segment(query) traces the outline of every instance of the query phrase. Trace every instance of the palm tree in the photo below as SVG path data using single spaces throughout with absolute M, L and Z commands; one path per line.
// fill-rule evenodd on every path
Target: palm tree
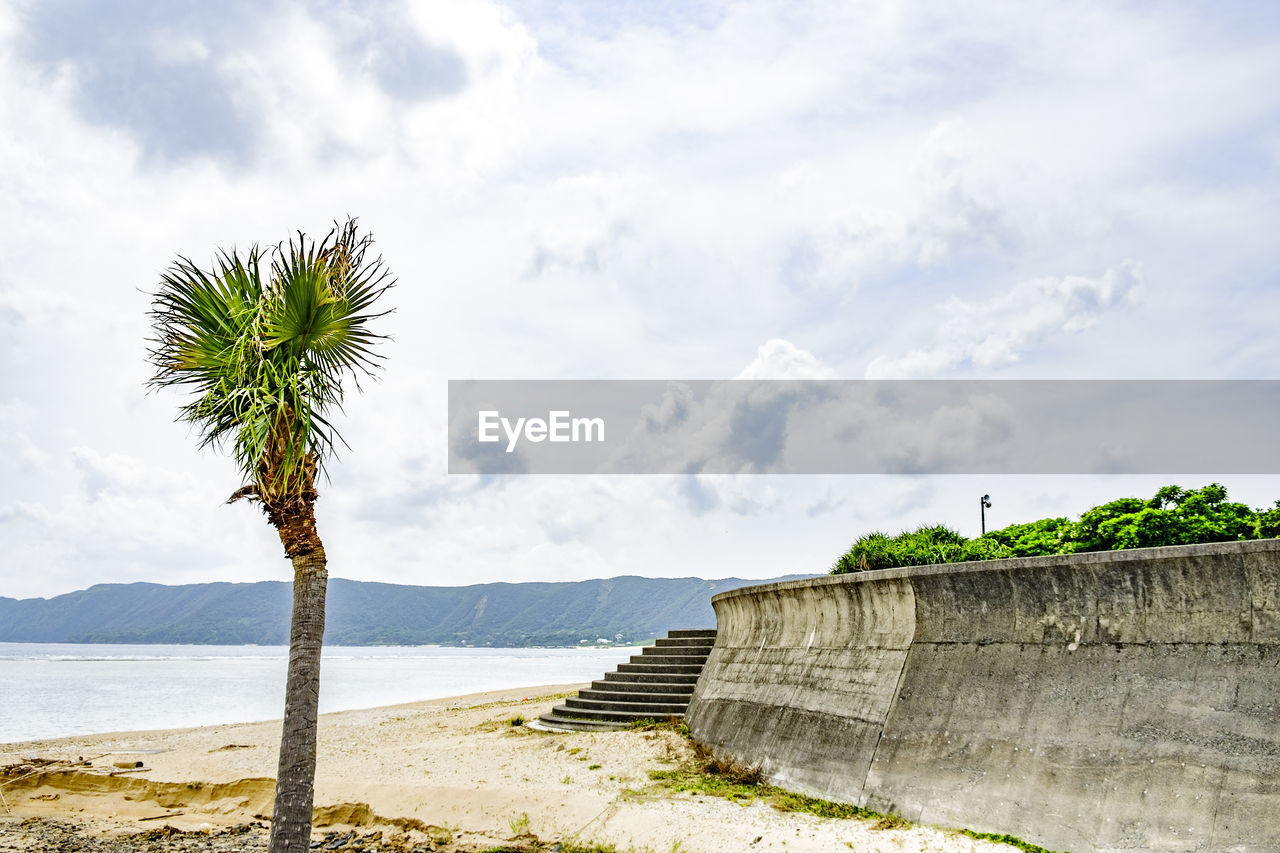
M 373 305 L 395 283 L 380 257 L 372 256 L 372 235 L 359 235 L 355 219 L 339 224 L 319 243 L 302 234 L 266 252 L 254 246 L 243 257 L 235 250 L 220 250 L 209 272 L 181 256 L 163 275 L 150 312 L 154 336 L 148 358 L 155 368 L 149 387 L 175 386 L 194 395 L 180 410 L 179 419 L 197 427 L 203 446 L 231 447 L 244 484 L 228 499 L 257 501 L 280 538 L 294 571 L 292 616 L 285 708 L 270 849 L 274 853 L 308 850 L 312 818 L 321 648 L 325 621 L 326 556 L 315 526 L 316 479 L 341 440 L 330 419 L 343 401 L 342 381 L 373 374 L 381 358 L 372 347 L 386 337 L 369 331 L 369 322 L 389 312 L 374 312 Z

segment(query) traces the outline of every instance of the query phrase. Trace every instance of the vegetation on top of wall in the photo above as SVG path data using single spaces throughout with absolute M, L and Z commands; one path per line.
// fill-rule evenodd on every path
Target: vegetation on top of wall
M 1059 517 L 1012 525 L 971 540 L 942 525 L 927 525 L 892 537 L 876 531 L 862 536 L 834 562 L 832 574 L 907 566 L 1172 545 L 1234 541 L 1280 537 L 1280 499 L 1273 508 L 1254 510 L 1244 504 L 1229 501 L 1226 488 L 1213 482 L 1201 488 L 1188 490 L 1172 485 L 1160 488 L 1151 499 L 1123 498 L 1091 508 L 1074 521 Z
M 942 525 L 927 525 L 892 537 L 880 532 L 874 532 L 859 538 L 847 552 L 839 557 L 831 572 L 835 574 L 907 566 L 951 563 L 975 560 L 998 559 L 1014 555 L 1008 548 L 989 538 L 967 539 L 955 531 Z

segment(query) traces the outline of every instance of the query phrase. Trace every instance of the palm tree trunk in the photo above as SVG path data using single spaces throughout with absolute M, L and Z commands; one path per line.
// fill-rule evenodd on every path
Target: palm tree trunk
M 310 844 L 316 758 L 317 726 L 321 655 L 325 618 L 325 599 L 327 583 L 326 557 L 314 527 L 314 518 L 308 506 L 303 518 L 292 517 L 287 524 L 278 526 L 281 538 L 290 554 L 294 569 L 292 618 L 283 728 L 280 749 L 275 803 L 271 829 L 270 853 L 305 853 Z

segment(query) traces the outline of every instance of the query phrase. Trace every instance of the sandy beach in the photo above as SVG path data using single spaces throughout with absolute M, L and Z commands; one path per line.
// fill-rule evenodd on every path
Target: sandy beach
M 689 741 L 670 729 L 591 733 L 545 733 L 512 723 L 513 718 L 533 719 L 582 685 L 560 685 L 510 690 L 321 716 L 314 839 L 325 849 L 482 851 L 497 848 L 554 850 L 558 843 L 613 846 L 619 851 L 706 853 L 734 850 L 815 851 L 1008 851 L 1012 848 L 933 828 L 877 829 L 871 820 L 826 818 L 778 810 L 760 798 L 748 803 L 655 787 L 649 772 L 681 767 L 693 758 Z M 0 850 L 263 850 L 272 801 L 279 721 L 184 729 L 106 734 L 4 745 L 0 750 L 2 809 L 0 816 Z

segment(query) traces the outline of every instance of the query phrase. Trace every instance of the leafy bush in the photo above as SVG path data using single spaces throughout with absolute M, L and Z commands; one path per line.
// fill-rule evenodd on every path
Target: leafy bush
M 1255 527 L 1255 538 L 1275 538 L 1280 537 L 1280 500 L 1277 500 L 1273 509 L 1257 512 Z
M 999 530 L 988 532 L 986 537 L 1008 548 L 1013 556 L 1034 556 L 1048 554 L 1064 553 L 1064 543 L 1071 534 L 1073 524 L 1066 518 L 1048 518 L 1022 524 L 1014 524 Z
M 1259 538 L 1257 513 L 1244 504 L 1228 501 L 1227 490 L 1219 484 L 1213 483 L 1197 490 L 1185 490 L 1177 486 L 1164 486 L 1150 499 L 1125 498 L 1095 507 L 1082 514 L 1080 520 L 1066 531 L 1059 548 L 1045 553 L 1065 553 L 1241 540 Z
M 839 557 L 832 569 L 832 574 L 907 566 L 950 563 L 974 560 L 997 559 L 1014 555 L 1007 547 L 992 539 L 967 539 L 955 531 L 942 525 L 928 525 L 891 537 L 879 531 L 858 538 L 847 552 Z
M 1121 498 L 1085 511 L 1076 523 L 1062 517 L 1011 525 L 971 540 L 942 525 L 925 526 L 893 536 L 877 531 L 858 538 L 847 552 L 839 557 L 831 570 L 833 574 L 897 567 L 1029 556 L 1280 537 L 1280 499 L 1272 509 L 1254 511 L 1244 504 L 1229 501 L 1226 488 L 1214 482 L 1202 488 L 1189 490 L 1173 485 L 1161 487 L 1151 499 Z

